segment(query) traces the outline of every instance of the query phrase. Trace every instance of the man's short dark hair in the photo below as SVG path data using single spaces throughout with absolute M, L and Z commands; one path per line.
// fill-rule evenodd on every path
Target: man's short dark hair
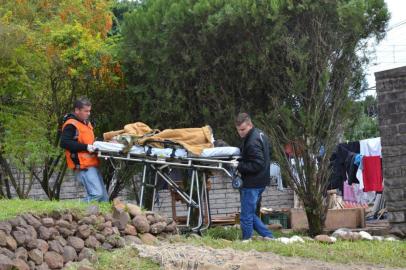
M 74 109 L 81 109 L 86 106 L 90 106 L 92 105 L 90 101 L 87 97 L 81 97 L 77 99 L 74 103 Z
M 251 123 L 251 119 L 248 113 L 239 113 L 236 118 L 235 120 L 235 124 L 236 126 L 240 126 L 241 124 L 245 122 L 250 123 Z

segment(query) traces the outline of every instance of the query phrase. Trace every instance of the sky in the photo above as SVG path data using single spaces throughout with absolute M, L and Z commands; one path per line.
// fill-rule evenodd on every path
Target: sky
M 371 60 L 372 60 L 367 68 L 367 74 L 366 78 L 369 86 L 371 88 L 375 87 L 375 80 L 374 73 L 376 72 L 399 67 L 406 66 L 406 0 L 385 0 L 386 3 L 391 16 L 388 26 L 388 30 L 385 37 L 375 48 L 376 52 L 372 56 Z M 367 92 L 366 95 L 376 95 L 376 91 L 372 89 Z

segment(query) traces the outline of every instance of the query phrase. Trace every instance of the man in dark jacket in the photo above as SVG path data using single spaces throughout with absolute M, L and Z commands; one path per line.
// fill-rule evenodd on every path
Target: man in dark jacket
M 240 113 L 237 117 L 235 123 L 238 134 L 243 139 L 241 147 L 241 157 L 237 168 L 240 173 L 243 180 L 243 186 L 240 190 L 241 206 L 240 223 L 244 240 L 250 240 L 253 234 L 254 229 L 267 240 L 274 238 L 272 232 L 263 224 L 261 220 L 256 214 L 256 208 L 261 195 L 270 181 L 270 155 L 268 138 L 262 131 L 254 127 L 248 113 Z
M 83 97 L 75 101 L 74 106 L 74 112 L 66 115 L 63 122 L 60 146 L 65 149 L 65 152 L 67 164 L 70 169 L 74 170 L 76 179 L 82 183 L 86 191 L 87 195 L 85 199 L 86 202 L 93 201 L 108 201 L 108 195 L 100 173 L 98 169 L 99 161 L 93 145 L 95 139 L 93 129 L 89 119 L 91 108 L 91 104 L 88 99 Z

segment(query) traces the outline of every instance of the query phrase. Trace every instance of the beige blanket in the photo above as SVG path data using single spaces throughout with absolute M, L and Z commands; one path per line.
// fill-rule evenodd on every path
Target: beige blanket
M 213 136 L 210 126 L 205 126 L 201 128 L 166 129 L 160 132 L 152 129 L 147 125 L 141 122 L 137 122 L 125 126 L 123 130 L 107 132 L 103 134 L 104 140 L 107 141 L 112 140 L 115 136 L 120 135 L 120 136 L 127 135 L 133 137 L 134 143 L 141 145 L 150 145 L 154 147 L 163 148 L 163 144 L 158 142 L 163 142 L 168 141 L 180 144 L 187 150 L 195 155 L 200 155 L 204 148 L 213 148 L 212 140 Z
M 127 135 L 139 138 L 149 134 L 153 135 L 154 134 L 159 132 L 159 130 L 154 130 L 152 129 L 147 125 L 141 122 L 135 122 L 137 123 L 128 124 L 124 126 L 124 129 L 120 130 L 107 132 L 103 134 L 104 141 L 109 141 L 113 139 L 115 137 L 119 135 L 123 135 L 123 136 Z

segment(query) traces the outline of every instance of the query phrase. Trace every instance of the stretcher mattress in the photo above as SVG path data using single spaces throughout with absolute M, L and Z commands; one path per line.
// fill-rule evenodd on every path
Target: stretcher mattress
M 175 150 L 171 148 L 157 148 L 146 146 L 142 146 L 134 145 L 129 152 L 130 154 L 135 155 L 148 155 L 160 157 L 174 157 L 179 158 L 196 157 L 194 154 L 188 153 L 186 149 L 177 149 Z M 222 157 L 239 156 L 240 152 L 239 148 L 235 147 L 230 147 L 221 147 L 207 148 L 203 149 L 202 153 L 199 157 L 205 158 L 218 157 Z M 99 151 L 103 152 L 118 153 L 122 152 L 125 147 L 122 143 L 97 141 L 93 144 Z

